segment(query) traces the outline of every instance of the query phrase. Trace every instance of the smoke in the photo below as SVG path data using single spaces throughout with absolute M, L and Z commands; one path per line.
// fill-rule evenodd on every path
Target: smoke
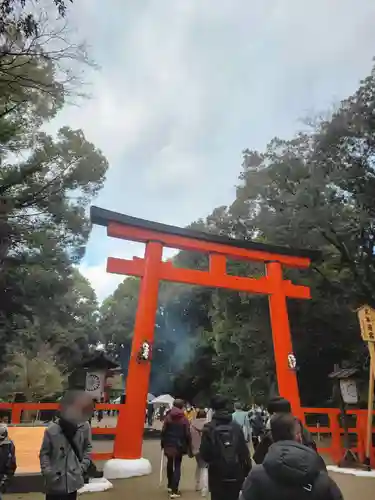
M 177 301 L 173 301 L 171 305 L 167 303 L 159 307 L 155 331 L 154 355 L 153 356 L 150 385 L 150 389 L 153 394 L 169 393 L 172 389 L 174 378 L 185 366 L 193 357 L 197 343 L 197 330 L 189 315 L 185 315 L 186 310 L 184 305 L 187 298 L 184 292 L 183 302 Z
M 207 328 L 208 314 L 202 307 L 202 303 L 207 305 L 209 301 L 202 293 L 202 289 L 198 287 L 191 287 L 171 284 L 161 286 L 159 304 L 156 316 L 154 340 L 149 391 L 157 396 L 163 393 L 171 393 L 175 378 L 193 358 L 197 348 L 198 340 L 202 330 Z M 130 359 L 132 338 L 121 344 L 107 344 L 107 348 L 116 354 L 116 358 L 121 366 L 122 372 L 126 378 Z

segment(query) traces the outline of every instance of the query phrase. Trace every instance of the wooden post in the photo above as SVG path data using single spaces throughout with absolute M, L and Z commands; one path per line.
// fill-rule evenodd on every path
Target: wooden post
M 290 401 L 294 415 L 304 420 L 304 416 L 302 413 L 296 371 L 288 366 L 288 356 L 293 354 L 293 349 L 288 314 L 286 297 L 283 288 L 282 265 L 278 262 L 266 263 L 267 276 L 270 282 L 273 293 L 271 293 L 269 298 L 271 323 L 273 339 L 275 361 L 278 384 L 279 394 Z
M 330 424 L 331 438 L 331 455 L 334 462 L 337 463 L 341 460 L 343 452 L 341 442 L 341 430 L 340 426 L 339 421 L 340 410 L 336 409 L 332 409 L 329 413 Z
M 142 343 L 146 341 L 152 344 L 154 337 L 154 332 L 158 298 L 159 272 L 163 248 L 162 243 L 150 241 L 146 244 L 145 257 L 145 268 L 141 283 L 132 344 L 132 348 L 126 384 L 126 402 L 118 417 L 117 432 L 114 447 L 114 457 L 122 459 L 141 459 L 146 406 L 151 365 L 150 361 L 141 362 L 137 359 Z
M 374 392 L 375 363 L 375 348 L 373 342 L 368 342 L 368 347 L 370 355 L 369 385 L 368 400 L 367 430 L 366 435 L 366 454 L 365 463 L 370 466 L 371 458 L 372 438 L 373 416 Z
M 367 343 L 370 356 L 369 382 L 368 407 L 366 437 L 365 454 L 365 464 L 370 467 L 371 463 L 372 447 L 372 431 L 373 415 L 374 393 L 375 363 L 375 310 L 367 305 L 363 305 L 358 311 L 358 315 L 360 326 L 362 339 Z

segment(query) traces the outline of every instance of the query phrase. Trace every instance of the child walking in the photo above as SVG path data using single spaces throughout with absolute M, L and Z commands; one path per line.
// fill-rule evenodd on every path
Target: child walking
M 207 421 L 207 413 L 203 410 L 198 410 L 197 416 L 191 423 L 192 453 L 196 460 L 196 472 L 195 476 L 196 484 L 196 491 L 200 491 L 203 498 L 208 495 L 208 473 L 207 464 L 203 460 L 199 453 L 200 445 L 201 445 L 202 433 L 203 428 Z

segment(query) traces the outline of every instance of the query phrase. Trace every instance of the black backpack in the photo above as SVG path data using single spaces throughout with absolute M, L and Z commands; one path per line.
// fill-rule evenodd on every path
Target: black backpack
M 263 432 L 264 432 L 265 426 L 262 416 L 258 412 L 251 420 L 251 424 L 253 432 L 254 437 L 260 437 Z
M 232 424 L 226 425 L 218 425 L 213 430 L 214 453 L 213 455 L 215 458 L 212 465 L 215 469 L 216 474 L 219 475 L 222 481 L 237 481 L 241 476 L 241 465 L 238 453 L 238 433 Z

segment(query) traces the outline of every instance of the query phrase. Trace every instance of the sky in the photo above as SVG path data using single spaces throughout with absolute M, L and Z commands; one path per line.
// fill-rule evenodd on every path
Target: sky
M 59 115 L 55 123 L 82 129 L 88 139 L 104 152 L 110 164 L 105 186 L 93 203 L 100 207 L 151 220 L 182 226 L 207 215 L 217 206 L 232 203 L 241 166 L 241 151 L 246 148 L 263 148 L 273 136 L 292 137 L 302 126 L 301 119 L 322 112 L 352 93 L 370 71 L 375 50 L 375 2 L 370 0 L 182 0 L 76 0 L 70 7 L 69 22 L 79 37 L 88 42 L 90 55 L 101 68 L 89 74 L 91 99 L 65 108 Z M 108 238 L 104 228 L 94 227 L 80 270 L 90 281 L 101 301 L 112 292 L 124 277 L 106 274 L 107 256 L 130 258 L 143 252 L 141 245 Z

